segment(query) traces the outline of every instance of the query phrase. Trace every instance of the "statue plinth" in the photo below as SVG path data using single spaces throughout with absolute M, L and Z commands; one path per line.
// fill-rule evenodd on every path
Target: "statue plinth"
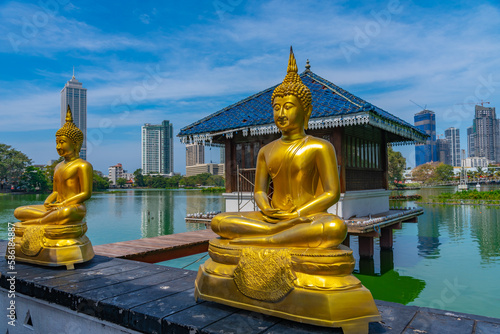
M 77 224 L 65 225 L 37 225 L 25 226 L 20 222 L 14 224 L 15 230 L 15 237 L 14 241 L 15 245 L 16 261 L 48 266 L 65 266 L 69 269 L 73 269 L 75 263 L 82 263 L 90 260 L 95 256 L 91 242 L 85 234 L 87 227 L 85 222 Z
M 284 248 L 258 247 L 235 245 L 224 239 L 210 240 L 209 251 L 210 259 L 200 266 L 195 285 L 195 297 L 206 300 L 299 322 L 328 327 L 342 327 L 345 333 L 360 333 L 368 331 L 368 323 L 382 320 L 381 319 L 371 294 L 352 273 L 355 263 L 352 252 L 348 247 L 340 245 L 338 249 L 319 249 L 288 247 Z

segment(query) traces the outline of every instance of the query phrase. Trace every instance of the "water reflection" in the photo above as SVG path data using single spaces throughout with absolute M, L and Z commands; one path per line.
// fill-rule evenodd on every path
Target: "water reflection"
M 480 206 L 476 208 L 480 213 L 473 218 L 469 216 L 470 220 L 471 232 L 473 240 L 478 243 L 478 246 L 481 257 L 483 263 L 500 263 L 500 225 L 499 227 L 500 216 L 498 207 L 490 207 Z
M 141 224 L 141 236 L 144 238 L 153 237 L 161 235 L 165 235 L 172 234 L 174 230 L 173 224 L 174 220 L 174 198 L 172 192 L 160 191 L 162 192 L 154 191 L 146 191 L 142 193 Z
M 432 208 L 429 210 L 424 210 L 424 214 L 418 217 L 418 245 L 417 247 L 419 256 L 431 258 L 439 258 L 439 247 L 441 244 L 439 240 L 440 235 L 439 231 L 440 221 L 439 212 Z

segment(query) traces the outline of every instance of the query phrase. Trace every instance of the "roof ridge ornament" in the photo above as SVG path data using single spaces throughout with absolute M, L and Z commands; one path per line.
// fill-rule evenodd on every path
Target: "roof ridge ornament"
M 310 72 L 311 64 L 310 66 L 309 59 L 307 59 L 305 67 L 306 69 L 306 71 Z

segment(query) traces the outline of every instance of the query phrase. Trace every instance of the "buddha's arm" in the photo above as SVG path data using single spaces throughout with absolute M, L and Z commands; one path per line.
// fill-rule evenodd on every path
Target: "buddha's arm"
M 264 148 L 259 151 L 257 159 L 256 169 L 255 184 L 254 197 L 257 204 L 264 214 L 268 215 L 268 216 L 277 211 L 277 209 L 273 209 L 270 204 L 267 195 L 269 179 L 269 176 L 265 159 Z
M 53 182 L 53 192 L 48 196 L 44 202 L 44 206 L 47 208 L 48 208 L 52 205 L 49 205 L 54 202 L 57 198 L 58 193 L 57 190 L 56 186 L 56 182 Z
M 90 198 L 92 193 L 93 171 L 92 167 L 89 163 L 84 163 L 74 167 L 79 169 L 77 171 L 77 176 L 80 186 L 80 192 L 66 199 L 60 203 L 61 206 L 65 206 L 73 204 L 80 204 Z
M 316 155 L 316 164 L 318 169 L 324 192 L 312 200 L 306 203 L 297 209 L 298 215 L 303 216 L 320 212 L 324 212 L 339 200 L 340 196 L 339 180 L 335 150 L 331 144 L 324 144 L 322 149 L 317 150 Z

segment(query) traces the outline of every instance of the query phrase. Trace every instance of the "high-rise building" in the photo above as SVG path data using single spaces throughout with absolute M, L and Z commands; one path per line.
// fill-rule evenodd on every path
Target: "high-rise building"
M 450 165 L 455 167 L 459 167 L 461 166 L 460 145 L 460 140 L 459 129 L 452 127 L 449 128 L 445 130 L 445 134 L 446 140 L 447 140 L 449 145 L 449 149 Z
M 80 153 L 80 158 L 87 160 L 87 141 L 86 143 L 87 135 L 87 89 L 82 87 L 82 83 L 76 80 L 73 69 L 73 77 L 65 85 L 61 92 L 61 126 L 64 125 L 68 105 L 69 105 L 72 113 L 74 124 L 83 132 L 84 138 Z
M 423 131 L 430 136 L 424 144 L 416 144 L 415 150 L 416 166 L 418 166 L 428 162 L 437 161 L 436 138 L 436 129 L 435 112 L 425 109 L 414 115 L 414 123 L 416 127 Z
M 205 151 L 204 153 L 205 146 L 202 144 L 197 143 L 193 144 L 187 144 L 186 147 L 186 166 L 191 166 L 200 164 L 204 164 L 204 159 Z
M 437 161 L 441 162 L 445 164 L 451 165 L 450 152 L 450 147 L 449 143 L 447 139 L 437 139 L 436 143 L 437 157 Z
M 467 128 L 467 143 L 468 157 L 475 157 L 476 154 L 475 153 L 476 149 L 475 144 L 475 133 L 474 126 L 471 126 Z
M 173 126 L 166 120 L 159 125 L 145 124 L 142 128 L 142 174 L 158 174 L 165 175 L 173 173 Z
M 485 157 L 486 159 L 498 162 L 500 161 L 500 122 L 496 117 L 495 108 L 487 107 L 476 105 L 475 108 L 475 117 L 473 123 L 473 137 L 474 157 Z

